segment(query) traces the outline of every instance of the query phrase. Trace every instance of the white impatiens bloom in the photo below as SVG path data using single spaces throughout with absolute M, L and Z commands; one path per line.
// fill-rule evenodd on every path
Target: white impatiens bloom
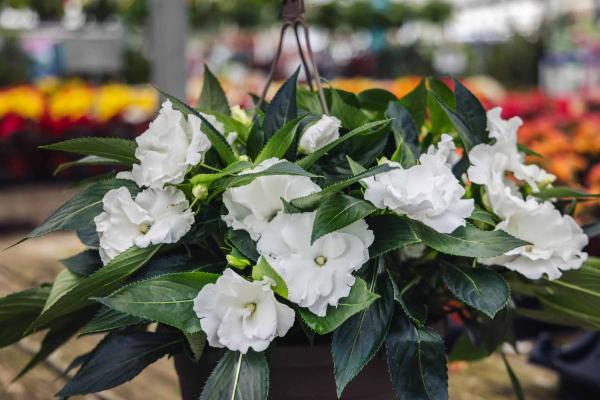
M 257 245 L 258 251 L 280 275 L 287 285 L 289 300 L 309 310 L 319 316 L 325 316 L 328 305 L 337 306 L 339 300 L 347 296 L 355 282 L 353 272 L 358 270 L 369 258 L 368 247 L 374 242 L 374 235 L 364 220 L 360 220 L 342 229 L 325 235 L 319 238 L 311 245 L 311 234 L 315 217 L 315 212 L 309 213 L 287 214 L 282 213 L 275 217 L 263 234 Z
M 493 179 L 497 180 L 498 175 L 503 177 L 506 171 L 512 172 L 517 179 L 526 181 L 534 191 L 538 191 L 538 183 L 549 183 L 556 179 L 554 175 L 548 173 L 537 165 L 525 165 L 524 160 L 525 155 L 519 152 L 517 140 L 518 130 L 522 124 L 522 120 L 516 116 L 508 120 L 501 119 L 502 108 L 495 108 L 487 112 L 488 130 L 490 137 L 497 141 L 493 144 L 479 144 L 470 151 L 469 158 L 472 165 L 468 171 L 469 178 L 476 183 L 486 185 Z
M 201 130 L 201 120 L 197 116 L 189 114 L 187 118 L 178 110 L 174 110 L 170 102 L 166 101 L 163 105 L 158 116 L 150 125 L 147 131 L 135 139 L 138 145 L 135 154 L 140 163 L 134 164 L 131 173 L 121 173 L 119 177 L 133 179 L 139 186 L 155 188 L 161 188 L 166 184 L 177 184 L 182 182 L 190 166 L 196 165 L 202 161 L 206 152 L 210 149 L 211 144 L 208 138 Z
M 167 243 L 175 243 L 183 237 L 190 229 L 194 221 L 194 215 L 184 194 L 178 189 L 171 187 L 164 189 L 147 189 L 138 194 L 134 200 L 127 188 L 123 187 L 107 192 L 103 199 L 103 212 L 94 219 L 100 242 L 100 255 L 104 264 L 133 246 L 144 248 L 154 244 Z
M 336 117 L 327 115 L 323 115 L 318 121 L 306 128 L 299 141 L 299 145 L 298 147 L 300 152 L 306 154 L 310 154 L 319 149 L 334 141 L 340 137 L 339 131 L 341 127 L 341 121 Z
M 532 244 L 512 250 L 501 256 L 487 259 L 479 259 L 482 263 L 490 265 L 502 265 L 521 274 L 530 279 L 538 279 L 545 275 L 550 279 L 558 279 L 561 275 L 561 270 L 578 269 L 587 258 L 587 253 L 581 251 L 588 244 L 588 238 L 574 220 L 568 215 L 563 216 L 551 203 L 547 202 L 539 204 L 532 201 L 522 203 L 523 207 L 518 208 L 495 228 L 505 231 L 513 236 L 531 243 Z
M 246 230 L 253 240 L 257 240 L 268 224 L 284 207 L 281 199 L 288 201 L 320 191 L 322 189 L 307 177 L 287 175 L 270 175 L 257 178 L 247 185 L 227 189 L 223 195 L 223 202 L 230 214 L 222 216 L 227 225 L 235 230 Z M 260 172 L 284 160 L 272 158 L 261 162 L 257 167 L 243 172 L 248 173 Z
M 258 352 L 265 351 L 274 338 L 284 336 L 293 325 L 295 317 L 294 312 L 291 308 L 277 301 L 271 288 L 272 281 L 267 278 L 262 281 L 247 281 L 230 269 L 226 269 L 214 284 L 209 284 L 203 287 L 195 299 L 193 309 L 200 320 L 201 328 L 206 334 L 209 345 L 213 347 L 225 347 L 233 351 L 238 351 L 245 354 L 250 347 Z
M 474 199 L 461 199 L 466 191 L 453 174 L 450 168 L 451 155 L 454 150 L 454 143 L 449 135 L 443 135 L 438 148 L 431 146 L 428 151 L 419 158 L 420 164 L 404 170 L 399 163 L 387 161 L 391 165 L 397 167 L 391 170 L 362 180 L 368 186 L 363 197 L 377 207 L 383 209 L 387 208 L 399 214 L 405 214 L 410 218 L 420 221 L 441 233 L 451 233 L 457 228 L 466 224 L 465 218 L 469 217 L 474 209 Z

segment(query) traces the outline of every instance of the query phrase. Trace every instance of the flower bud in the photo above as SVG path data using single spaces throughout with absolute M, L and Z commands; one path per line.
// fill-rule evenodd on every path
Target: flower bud
M 193 193 L 194 197 L 201 200 L 206 198 L 208 195 L 208 185 L 203 183 L 202 183 L 195 185 L 192 190 L 192 195 Z
M 241 270 L 251 265 L 251 262 L 247 259 L 237 255 L 232 254 L 228 254 L 227 256 L 226 254 L 226 259 L 229 265 Z
M 245 110 L 240 107 L 239 105 L 236 105 L 231 108 L 231 115 L 233 119 L 241 123 L 246 126 L 250 126 L 252 123 L 252 118 L 247 114 Z

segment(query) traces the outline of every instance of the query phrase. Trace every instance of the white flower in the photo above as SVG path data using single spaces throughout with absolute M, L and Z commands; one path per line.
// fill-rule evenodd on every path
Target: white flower
M 299 141 L 299 152 L 306 154 L 310 154 L 317 150 L 334 141 L 340 137 L 339 131 L 341 127 L 341 121 L 335 117 L 327 115 L 323 115 L 318 121 L 306 128 Z
M 223 202 L 230 213 L 221 217 L 228 226 L 236 230 L 242 229 L 247 231 L 253 240 L 257 240 L 267 225 L 283 208 L 282 198 L 287 201 L 321 191 L 320 187 L 307 177 L 286 175 L 260 176 L 247 185 L 228 189 L 223 193 Z M 242 173 L 252 173 L 262 171 L 284 160 L 272 158 L 262 162 L 256 167 Z
M 107 192 L 103 199 L 103 212 L 94 219 L 100 240 L 100 255 L 104 264 L 133 246 L 144 248 L 152 244 L 167 243 L 175 243 L 188 232 L 194 221 L 194 217 L 184 193 L 172 187 L 164 189 L 147 189 L 138 194 L 134 200 L 127 188 L 122 187 Z
M 190 166 L 196 165 L 203 160 L 205 154 L 212 145 L 207 137 L 201 130 L 201 120 L 197 116 L 189 115 L 186 119 L 180 111 L 173 109 L 171 102 L 167 101 L 162 106 L 159 115 L 150 125 L 149 129 L 135 140 L 138 145 L 135 155 L 141 164 L 134 164 L 131 173 L 119 174 L 120 178 L 131 178 L 140 186 L 160 188 L 169 183 L 174 184 L 182 183 Z
M 258 352 L 264 351 L 275 337 L 284 336 L 294 323 L 294 311 L 289 307 L 277 301 L 271 288 L 272 281 L 268 279 L 251 282 L 244 279 L 230 269 L 226 269 L 215 283 L 204 286 L 195 299 L 193 308 L 200 321 L 202 330 L 206 333 L 209 345 L 220 348 L 225 347 L 233 351 L 239 351 L 244 354 L 251 348 Z
M 400 164 L 388 161 L 387 163 L 398 168 L 362 180 L 368 186 L 363 197 L 377 207 L 383 209 L 387 208 L 399 214 L 405 214 L 410 218 L 420 221 L 441 233 L 451 233 L 457 228 L 466 224 L 465 218 L 470 216 L 474 208 L 474 203 L 472 199 L 461 199 L 466 191 L 452 173 L 449 164 L 449 159 L 453 146 L 450 146 L 451 139 L 448 135 L 444 135 L 437 151 L 432 146 L 427 153 L 420 156 L 420 164 L 404 170 Z
M 578 269 L 587 258 L 587 254 L 581 250 L 588 244 L 588 238 L 574 220 L 568 215 L 563 216 L 551 203 L 547 202 L 541 204 L 531 201 L 521 203 L 523 207 L 518 208 L 505 220 L 498 224 L 496 228 L 505 231 L 518 238 L 527 241 L 533 244 L 512 250 L 501 256 L 487 259 L 479 259 L 483 263 L 489 265 L 501 265 L 511 270 L 516 271 L 530 279 L 539 279 L 545 274 L 550 279 L 558 279 L 561 275 L 561 270 Z
M 352 272 L 358 270 L 369 258 L 368 247 L 374 242 L 374 236 L 364 220 L 360 220 L 338 231 L 322 236 L 311 245 L 311 233 L 316 212 L 310 213 L 286 214 L 282 213 L 275 217 L 263 234 L 257 245 L 257 250 L 281 276 L 286 283 L 290 300 L 320 316 L 325 316 L 328 305 L 337 306 L 339 300 L 347 296 L 355 282 Z

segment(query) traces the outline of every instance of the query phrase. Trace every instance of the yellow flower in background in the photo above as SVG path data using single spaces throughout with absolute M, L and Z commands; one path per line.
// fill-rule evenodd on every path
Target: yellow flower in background
M 50 117 L 54 120 L 66 118 L 75 120 L 91 115 L 94 100 L 95 90 L 91 87 L 75 81 L 66 84 L 50 96 L 48 107 Z
M 25 86 L 20 86 L 0 92 L 0 118 L 8 114 L 14 114 L 29 119 L 38 120 L 44 113 L 45 102 L 42 94 L 33 87 Z
M 101 122 L 105 122 L 123 113 L 130 103 L 130 98 L 131 92 L 128 86 L 120 84 L 108 84 L 97 89 L 96 101 L 94 105 L 94 116 Z

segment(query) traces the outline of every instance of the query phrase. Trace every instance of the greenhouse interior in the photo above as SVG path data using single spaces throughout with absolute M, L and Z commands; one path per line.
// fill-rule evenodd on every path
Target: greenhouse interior
M 115 400 L 252 400 L 341 399 L 464 400 L 487 399 L 592 400 L 600 397 L 600 0 L 0 0 L 0 400 L 92 399 Z

